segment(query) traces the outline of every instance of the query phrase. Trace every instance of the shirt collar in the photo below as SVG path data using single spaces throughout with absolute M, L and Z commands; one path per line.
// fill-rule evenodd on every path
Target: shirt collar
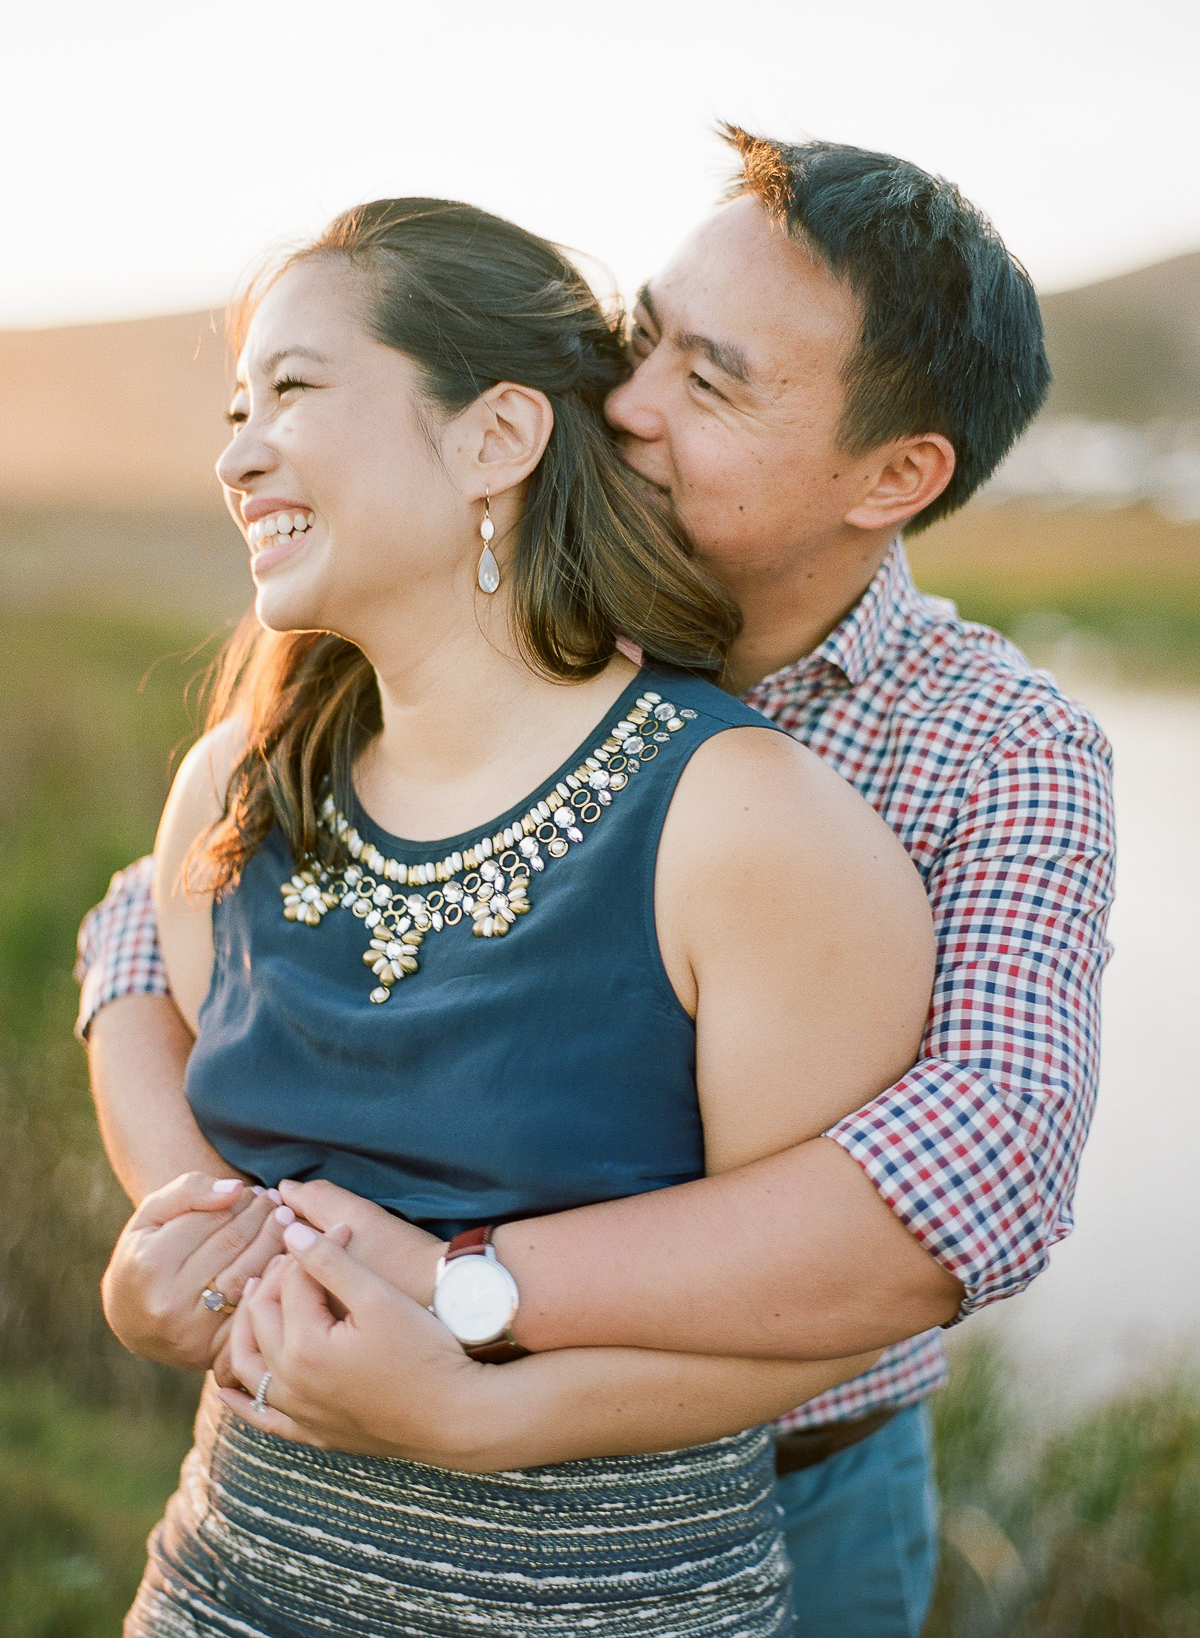
M 799 682 L 806 671 L 823 663 L 839 670 L 852 686 L 862 683 L 890 652 L 901 632 L 911 625 L 920 608 L 921 596 L 912 579 L 901 537 L 896 538 L 864 595 L 816 650 L 761 681 L 754 689 L 785 686 Z

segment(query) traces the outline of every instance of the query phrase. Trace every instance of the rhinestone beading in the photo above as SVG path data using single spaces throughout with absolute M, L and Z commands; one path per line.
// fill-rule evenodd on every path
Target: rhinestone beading
M 378 982 L 369 995 L 374 1004 L 386 1002 L 394 985 L 419 970 L 417 953 L 425 937 L 470 919 L 474 936 L 501 939 L 530 907 L 529 886 L 533 876 L 545 870 L 544 854 L 557 861 L 585 840 L 585 826 L 595 823 L 628 781 L 657 756 L 658 747 L 698 715 L 646 690 L 586 758 L 518 821 L 444 858 L 410 866 L 388 857 L 360 834 L 326 797 L 319 814 L 322 827 L 346 846 L 351 861 L 337 870 L 312 862 L 281 885 L 284 918 L 316 928 L 331 909 L 347 908 L 372 936 L 362 958 Z

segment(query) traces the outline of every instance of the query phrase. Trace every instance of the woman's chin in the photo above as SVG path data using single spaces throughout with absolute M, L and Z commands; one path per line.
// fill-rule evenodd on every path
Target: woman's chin
M 281 633 L 327 629 L 322 619 L 319 601 L 299 587 L 280 585 L 268 579 L 256 585 L 255 613 L 260 624 L 268 630 Z
M 256 589 L 256 614 L 261 624 L 268 629 L 279 632 L 321 629 L 324 600 L 312 582 L 314 564 L 293 551 L 276 557 L 270 550 L 252 558 L 251 567 Z

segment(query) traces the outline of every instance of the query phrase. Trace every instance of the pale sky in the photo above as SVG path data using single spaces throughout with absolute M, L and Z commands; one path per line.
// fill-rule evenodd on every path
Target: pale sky
M 983 206 L 1044 291 L 1067 287 L 1200 247 L 1200 11 L 1197 0 L 924 0 L 670 0 L 441 0 L 110 0 L 24 0 L 8 8 L 0 39 L 4 66 L 0 121 L 0 327 L 56 324 L 220 305 L 248 266 L 269 246 L 313 232 L 341 208 L 372 197 L 421 193 L 466 198 L 600 259 L 628 294 L 661 263 L 714 199 L 729 162 L 710 129 L 718 116 L 791 140 L 810 135 L 893 151 L 950 177 Z

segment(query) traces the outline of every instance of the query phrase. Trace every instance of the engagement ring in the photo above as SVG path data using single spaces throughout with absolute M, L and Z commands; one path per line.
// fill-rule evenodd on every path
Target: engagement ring
M 272 1378 L 272 1373 L 266 1370 L 260 1379 L 254 1401 L 254 1410 L 262 1415 L 269 1407 L 266 1397 L 267 1390 Z
M 203 1290 L 202 1295 L 203 1306 L 209 1311 L 215 1313 L 234 1313 L 236 1309 L 235 1305 L 229 1303 L 223 1293 L 218 1289 L 210 1287 Z

